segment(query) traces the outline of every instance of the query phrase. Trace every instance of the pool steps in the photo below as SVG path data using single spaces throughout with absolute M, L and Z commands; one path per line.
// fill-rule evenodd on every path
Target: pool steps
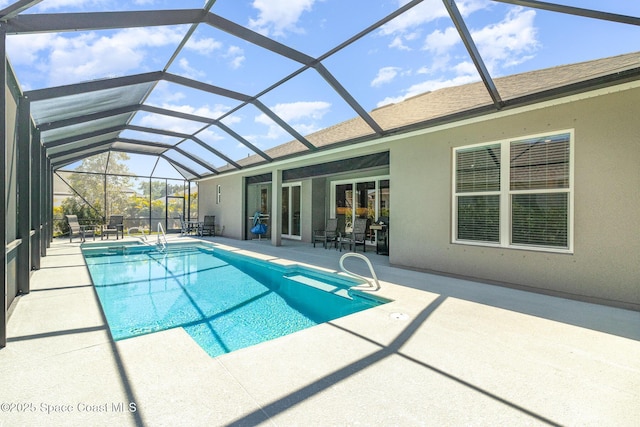
M 325 282 L 304 275 L 296 274 L 286 275 L 285 274 L 284 279 L 292 281 L 321 290 L 325 292 L 334 294 L 334 295 L 349 299 L 353 299 L 349 293 L 348 289 L 340 288 Z

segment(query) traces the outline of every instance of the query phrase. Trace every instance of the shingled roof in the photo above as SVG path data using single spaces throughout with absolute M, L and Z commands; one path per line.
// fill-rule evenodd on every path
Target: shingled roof
M 625 76 L 630 75 L 629 80 L 639 80 L 640 60 L 640 52 L 633 53 L 506 76 L 495 79 L 495 84 L 502 97 L 505 107 L 513 107 L 531 103 L 533 98 L 538 102 L 571 94 L 593 90 L 605 85 L 625 81 Z M 440 89 L 418 95 L 396 104 L 391 104 L 371 111 L 371 116 L 386 129 L 392 129 L 390 134 L 420 128 L 425 128 L 445 122 L 454 122 L 481 114 L 489 114 L 497 111 L 482 82 L 473 83 Z M 355 143 L 378 138 L 362 119 L 358 117 L 338 124 L 307 136 L 307 139 L 320 149 L 348 143 Z M 271 158 L 287 157 L 306 150 L 295 140 L 265 151 Z M 263 160 L 258 156 L 251 156 L 238 162 L 244 166 L 254 164 Z M 548 93 L 547 97 L 539 96 Z

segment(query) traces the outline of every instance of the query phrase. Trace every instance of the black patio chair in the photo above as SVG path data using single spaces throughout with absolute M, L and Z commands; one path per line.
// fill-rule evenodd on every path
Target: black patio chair
M 77 215 L 65 215 L 67 223 L 69 227 L 69 238 L 71 243 L 73 238 L 74 237 L 80 237 L 82 243 L 85 241 L 85 232 L 84 228 L 80 225 L 78 220 Z
M 108 239 L 110 234 L 115 234 L 117 241 L 120 234 L 124 239 L 123 222 L 123 215 L 111 215 L 108 223 L 102 226 L 101 235 L 101 239 L 107 238 Z
M 213 215 L 205 215 L 204 220 L 201 225 L 200 234 L 203 236 L 207 235 L 212 237 L 215 236 L 215 216 Z
M 367 229 L 368 223 L 368 218 L 355 218 L 352 231 L 343 235 L 339 236 L 337 244 L 341 252 L 343 246 L 347 246 L 350 251 L 356 252 L 358 244 L 363 246 L 363 252 L 366 252 Z
M 313 237 L 313 247 L 315 248 L 316 242 L 322 242 L 325 249 L 327 248 L 330 243 L 335 243 L 338 237 L 338 218 L 327 219 L 325 229 L 321 230 L 314 230 Z

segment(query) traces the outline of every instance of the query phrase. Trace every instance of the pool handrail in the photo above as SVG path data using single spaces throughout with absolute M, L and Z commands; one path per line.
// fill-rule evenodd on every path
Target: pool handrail
M 136 227 L 131 227 L 127 229 L 127 233 L 128 237 L 136 237 L 140 239 L 141 241 L 146 242 L 147 240 L 147 235 L 145 234 L 145 230 L 144 228 Z M 132 230 L 136 230 L 139 232 L 141 232 L 142 236 L 132 236 L 131 233 Z
M 365 261 L 369 268 L 372 278 L 375 283 L 375 290 L 380 290 L 380 285 L 377 276 L 369 259 L 365 256 L 359 253 L 353 252 L 346 253 L 340 258 L 339 263 L 341 270 L 346 274 L 354 277 L 360 279 L 365 280 L 369 286 L 373 287 L 369 279 L 363 276 L 357 274 L 350 271 L 344 267 L 344 260 L 349 257 L 354 257 L 359 258 Z
M 162 225 L 159 221 L 158 223 L 157 230 L 157 245 L 162 248 L 163 251 L 166 250 L 167 242 L 166 235 Z M 161 239 L 161 235 L 162 237 L 162 242 Z

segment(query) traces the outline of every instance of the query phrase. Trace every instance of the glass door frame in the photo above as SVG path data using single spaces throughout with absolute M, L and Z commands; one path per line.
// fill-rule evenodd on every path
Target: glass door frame
M 352 187 L 351 191 L 352 195 L 352 207 L 353 207 L 349 223 L 353 223 L 353 221 L 357 215 L 357 184 L 374 181 L 375 183 L 375 193 L 376 201 L 374 209 L 374 221 L 380 217 L 380 206 L 381 196 L 380 181 L 389 180 L 390 182 L 390 175 L 377 175 L 375 176 L 371 176 L 348 179 L 330 181 L 330 218 L 336 218 L 336 186 L 341 185 L 350 184 Z
M 298 221 L 301 221 L 302 215 L 302 182 L 288 182 L 282 184 L 282 189 L 287 188 L 289 189 L 289 194 L 287 210 L 288 214 L 287 217 L 289 234 L 282 233 L 282 230 L 284 226 L 284 217 L 282 220 L 281 227 L 281 237 L 288 239 L 298 240 L 302 240 L 302 235 L 301 222 L 299 225 L 299 235 L 290 234 L 293 229 L 294 219 L 294 215 L 295 211 L 292 205 L 293 203 L 292 190 L 295 186 L 299 188 L 299 193 L 300 197 L 299 204 L 300 204 L 298 212 L 299 212 L 299 216 Z

